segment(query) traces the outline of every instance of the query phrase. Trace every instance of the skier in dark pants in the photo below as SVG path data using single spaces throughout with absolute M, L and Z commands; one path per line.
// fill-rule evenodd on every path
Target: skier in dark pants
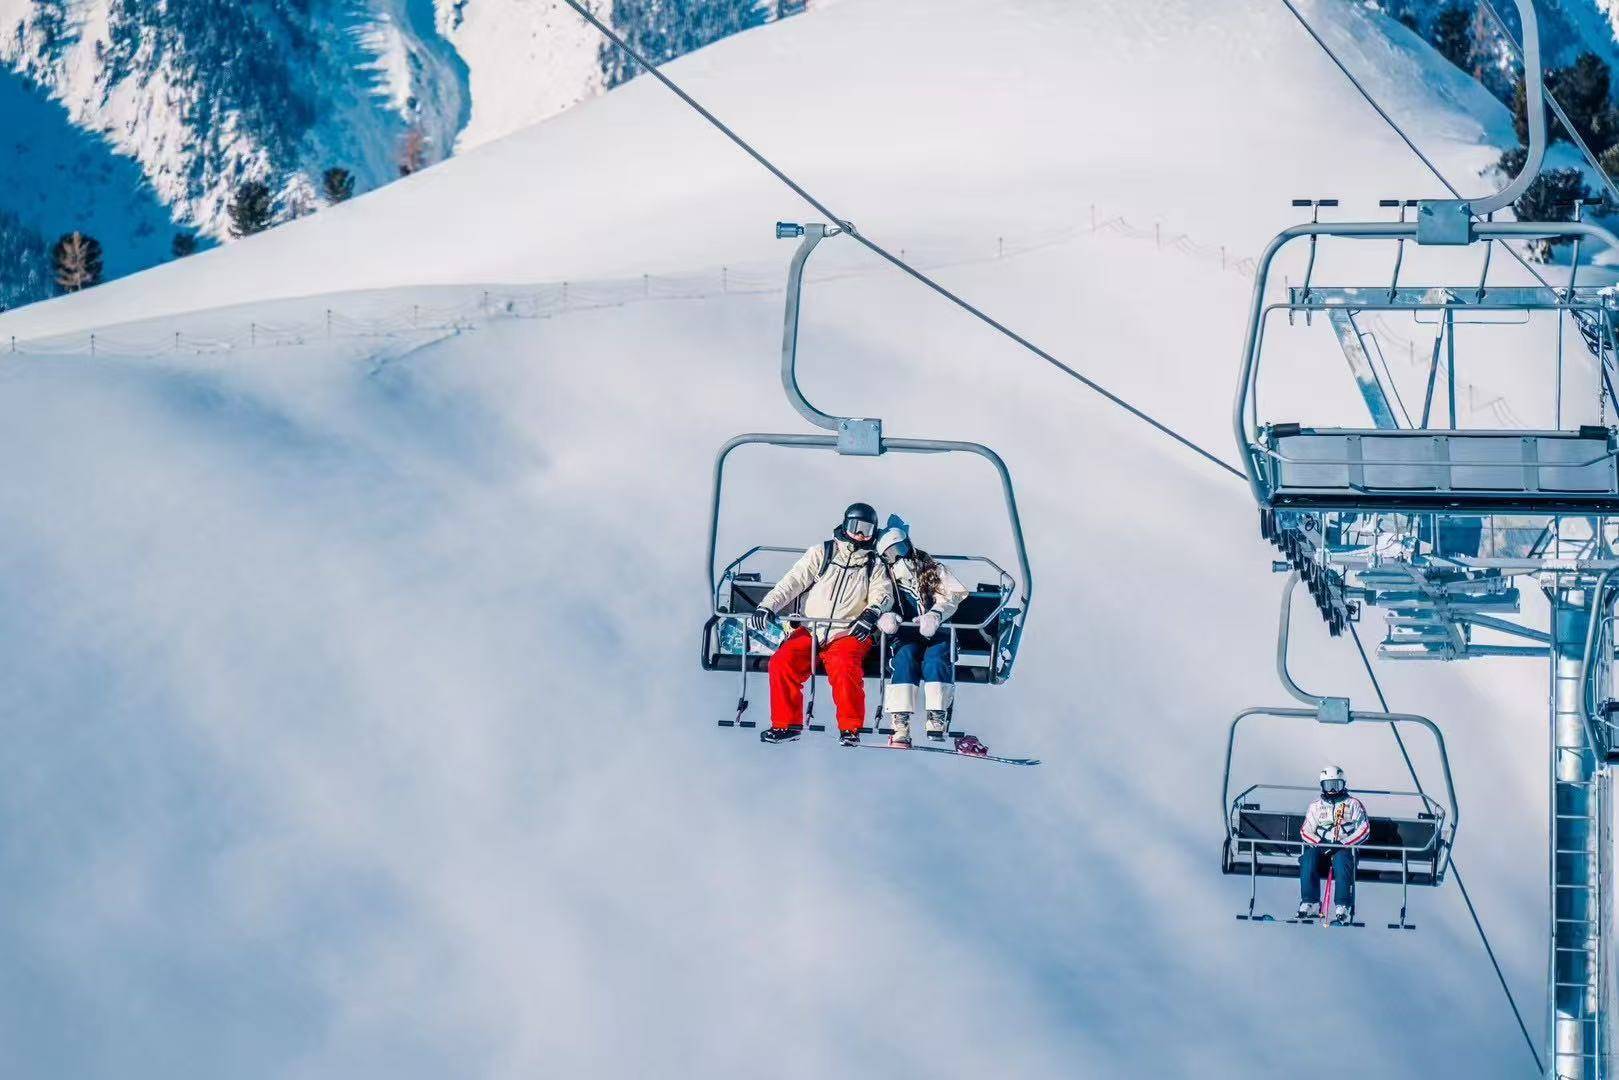
M 1329 764 L 1319 775 L 1321 795 L 1307 810 L 1300 834 L 1306 845 L 1300 857 L 1300 883 L 1301 899 L 1297 915 L 1301 919 L 1320 917 L 1325 911 L 1320 891 L 1323 867 L 1330 864 L 1329 890 L 1324 904 L 1329 905 L 1334 923 L 1347 923 L 1351 916 L 1355 875 L 1355 846 L 1365 842 L 1370 832 L 1370 820 L 1363 802 L 1349 793 L 1343 768 Z M 1345 846 L 1320 847 L 1324 844 Z
M 884 703 L 893 732 L 889 744 L 900 748 L 911 746 L 910 721 L 917 707 L 917 691 L 920 683 L 927 719 L 926 734 L 933 740 L 945 737 L 954 689 L 954 662 L 950 635 L 939 630 L 970 594 L 941 562 L 912 546 L 905 523 L 892 515 L 875 548 L 893 576 L 897 611 L 884 614 L 878 626 L 892 638 L 892 672 Z M 902 627 L 901 622 L 916 624 Z

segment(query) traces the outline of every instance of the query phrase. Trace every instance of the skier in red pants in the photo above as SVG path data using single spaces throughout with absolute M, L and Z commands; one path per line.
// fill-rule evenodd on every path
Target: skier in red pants
M 851 504 L 832 539 L 807 550 L 762 601 L 749 620 L 754 629 L 763 629 L 771 619 L 798 603 L 798 611 L 811 625 L 795 628 L 776 650 L 769 666 L 772 699 L 770 728 L 761 732 L 762 742 L 779 743 L 797 739 L 803 730 L 803 683 L 812 676 L 812 663 L 826 672 L 837 712 L 841 744 L 857 746 L 865 712 L 864 663 L 879 617 L 893 606 L 893 586 L 885 566 L 874 554 L 877 514 L 868 503 Z

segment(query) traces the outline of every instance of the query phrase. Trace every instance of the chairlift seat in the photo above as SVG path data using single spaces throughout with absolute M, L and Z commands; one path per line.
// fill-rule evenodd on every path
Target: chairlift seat
M 946 625 L 957 627 L 956 683 L 990 685 L 1002 683 L 1009 677 L 1019 640 L 1021 628 L 1018 609 L 1005 606 L 1010 594 L 996 585 L 980 584 L 975 588 Z M 738 672 L 745 661 L 750 672 L 767 671 L 772 654 L 756 636 L 746 658 L 733 648 L 726 648 L 722 636 L 726 624 L 755 611 L 776 583 L 758 580 L 758 574 L 744 574 L 731 578 L 729 598 L 721 614 L 712 615 L 704 625 L 702 664 L 707 671 Z M 865 677 L 879 679 L 882 651 L 874 646 L 865 657 Z
M 1309 428 L 1294 424 L 1275 424 L 1261 430 L 1260 476 L 1272 508 L 1311 511 L 1353 511 L 1594 514 L 1619 514 L 1619 450 L 1614 429 L 1589 425 L 1574 431 L 1429 430 Z
M 1401 818 L 1372 816 L 1368 841 L 1356 848 L 1356 882 L 1433 886 L 1442 883 L 1436 873 L 1443 857 L 1439 820 L 1433 817 Z M 1299 835 L 1305 819 L 1303 814 L 1238 808 L 1235 836 L 1228 836 L 1223 857 L 1223 872 L 1228 875 L 1271 877 L 1297 877 L 1299 858 L 1306 845 Z

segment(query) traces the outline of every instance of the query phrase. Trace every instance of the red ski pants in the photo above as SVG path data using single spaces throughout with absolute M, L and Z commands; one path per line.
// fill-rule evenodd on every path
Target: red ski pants
M 814 645 L 807 629 L 799 628 L 790 633 L 775 652 L 769 665 L 772 727 L 779 728 L 804 724 L 804 682 L 810 678 Z M 820 647 L 818 653 L 819 669 L 827 675 L 836 709 L 839 729 L 843 731 L 858 730 L 862 725 L 865 711 L 864 660 L 871 643 L 846 635 Z

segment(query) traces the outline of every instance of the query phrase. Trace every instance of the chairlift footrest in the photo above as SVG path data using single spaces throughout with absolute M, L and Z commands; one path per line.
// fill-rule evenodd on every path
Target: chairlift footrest
M 735 725 L 741 728 L 745 728 L 752 729 L 757 727 L 757 722 L 753 721 L 740 721 Z
M 826 732 L 826 725 L 822 724 L 818 724 L 810 723 L 805 729 L 811 732 Z
M 738 722 L 734 720 L 719 720 L 717 723 L 719 727 L 723 728 L 736 727 Z

